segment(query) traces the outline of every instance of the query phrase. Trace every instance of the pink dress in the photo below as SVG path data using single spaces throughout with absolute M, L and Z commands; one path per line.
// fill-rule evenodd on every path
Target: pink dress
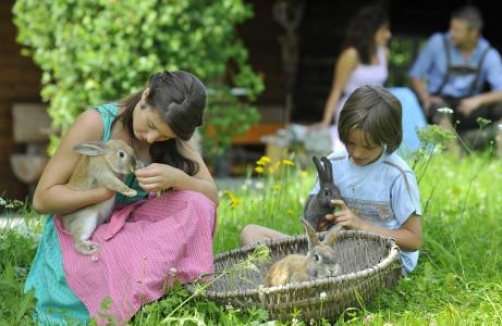
M 144 304 L 157 300 L 163 296 L 175 280 L 182 283 L 189 282 L 202 275 L 214 272 L 213 255 L 213 239 L 217 223 L 217 205 L 198 191 L 169 191 L 161 196 L 149 195 L 137 185 L 137 180 L 130 173 L 123 182 L 138 190 L 138 196 L 132 199 L 116 194 L 116 207 L 108 223 L 99 225 L 90 239 L 100 245 L 96 256 L 84 255 L 76 252 L 72 238 L 64 228 L 58 216 L 49 216 L 47 220 L 39 247 L 25 284 L 25 291 L 34 290 L 36 300 L 35 315 L 36 325 L 47 325 L 88 324 L 91 318 L 96 318 L 99 324 L 125 325 Z M 103 119 L 104 128 L 103 140 L 110 139 L 112 122 L 118 111 L 117 105 L 113 103 L 96 107 Z
M 336 108 L 334 119 L 334 125 L 329 129 L 332 137 L 333 152 L 344 148 L 343 143 L 340 141 L 337 126 L 341 110 L 348 97 L 353 91 L 359 87 L 367 85 L 374 85 L 383 86 L 388 77 L 388 68 L 385 48 L 381 47 L 377 49 L 378 64 L 374 65 L 367 65 L 359 63 L 350 75 L 344 88 L 343 95 Z
M 95 257 L 80 254 L 75 251 L 72 238 L 63 228 L 59 217 L 54 221 L 58 234 L 63 257 L 63 264 L 68 285 L 84 304 L 92 317 L 97 317 L 100 325 L 100 313 L 113 317 L 118 325 L 123 325 L 145 304 L 156 300 L 163 296 L 175 280 L 185 283 L 193 280 L 202 274 L 214 272 L 212 245 L 212 241 L 215 230 L 216 205 L 201 193 L 190 191 L 170 191 L 161 196 L 147 199 L 126 206 L 114 212 L 109 223 L 98 226 L 91 239 L 101 245 Z M 107 310 L 100 307 L 109 298 L 110 305 Z

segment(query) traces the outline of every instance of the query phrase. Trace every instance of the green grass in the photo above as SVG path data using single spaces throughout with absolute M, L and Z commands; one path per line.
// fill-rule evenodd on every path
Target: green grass
M 348 309 L 344 318 L 335 322 L 339 325 L 502 325 L 502 193 L 502 162 L 482 153 L 470 155 L 459 161 L 445 154 L 435 154 L 429 162 L 421 161 L 413 166 L 418 176 L 423 211 L 424 242 L 418 266 L 413 274 L 401 280 L 397 286 L 390 290 L 384 289 L 363 309 Z M 273 174 L 265 173 L 258 179 L 248 180 L 246 187 L 229 192 L 222 190 L 219 210 L 217 236 L 214 241 L 215 253 L 239 247 L 239 233 L 243 226 L 249 223 L 266 225 L 291 234 L 302 234 L 299 218 L 307 195 L 315 180 L 314 170 L 302 171 L 295 166 L 283 165 L 274 170 Z M 245 311 L 219 305 L 214 302 L 193 298 L 181 287 L 177 287 L 164 298 L 143 308 L 129 324 L 134 325 L 158 325 L 164 320 L 173 325 L 252 325 L 267 324 L 267 314 L 258 308 Z M 22 294 L 23 283 L 36 249 L 36 241 L 33 236 L 41 231 L 36 229 L 28 234 L 3 228 L 0 232 L 0 325 L 29 325 L 29 316 L 33 311 L 34 299 Z M 27 220 L 28 224 L 36 226 L 33 220 L 42 218 L 30 214 Z M 328 321 L 320 321 L 317 325 L 329 325 Z

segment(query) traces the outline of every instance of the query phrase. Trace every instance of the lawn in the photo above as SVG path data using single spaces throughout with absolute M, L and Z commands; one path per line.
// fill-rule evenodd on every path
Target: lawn
M 401 280 L 395 288 L 382 290 L 369 304 L 362 308 L 348 309 L 342 318 L 332 323 L 342 325 L 502 325 L 502 319 L 502 194 L 502 162 L 487 153 L 471 154 L 459 160 L 445 153 L 433 153 L 432 159 L 409 160 L 418 177 L 423 211 L 424 242 L 418 266 L 413 274 Z M 308 192 L 315 182 L 314 167 L 303 169 L 287 160 L 278 165 L 273 162 L 260 161 L 262 172 L 258 178 L 248 178 L 238 189 L 221 189 L 217 235 L 214 241 L 215 252 L 219 253 L 239 246 L 238 238 L 241 228 L 248 223 L 263 224 L 291 234 L 303 233 L 299 218 Z M 24 279 L 34 256 L 43 218 L 33 213 L 27 206 L 24 211 L 27 228 L 5 228 L 0 230 L 0 325 L 29 325 L 34 303 L 33 298 L 22 293 Z M 177 287 L 160 300 L 143 308 L 129 324 L 134 325 L 157 325 L 163 323 L 177 325 L 271 325 L 264 310 L 257 309 L 246 311 L 219 305 L 214 302 L 191 297 L 183 287 Z M 315 325 L 331 325 L 327 320 L 321 320 Z M 292 316 L 290 324 L 303 324 Z

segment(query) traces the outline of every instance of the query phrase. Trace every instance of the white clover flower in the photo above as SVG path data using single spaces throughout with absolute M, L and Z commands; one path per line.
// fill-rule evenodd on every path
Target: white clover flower
M 453 110 L 451 108 L 445 107 L 440 107 L 442 108 L 438 108 L 437 111 L 441 113 L 448 114 L 453 114 Z
M 176 276 L 177 272 L 177 269 L 173 267 L 169 270 L 169 273 L 172 277 Z
M 264 183 L 260 181 L 256 181 L 255 184 L 255 189 L 264 189 L 265 186 Z
M 320 300 L 322 301 L 326 299 L 327 297 L 327 296 L 326 292 L 321 292 L 320 295 Z
M 497 126 L 498 130 L 502 130 L 502 124 L 498 124 Z

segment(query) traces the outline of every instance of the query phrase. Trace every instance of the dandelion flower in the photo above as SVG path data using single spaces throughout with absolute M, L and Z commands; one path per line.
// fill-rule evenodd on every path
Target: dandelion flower
M 296 164 L 290 160 L 284 159 L 283 159 L 281 163 L 284 165 L 294 166 Z
M 255 163 L 258 165 L 268 165 L 266 164 L 270 163 L 270 158 L 267 156 L 263 156 Z
M 241 200 L 232 193 L 229 191 L 225 191 L 224 194 L 228 196 L 230 200 L 230 207 L 235 207 L 241 204 L 242 202 L 242 200 Z

